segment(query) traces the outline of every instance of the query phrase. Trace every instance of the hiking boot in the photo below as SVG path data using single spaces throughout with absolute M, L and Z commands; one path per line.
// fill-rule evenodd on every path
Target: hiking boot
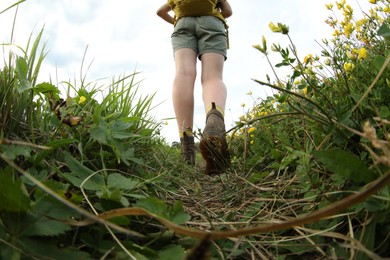
M 182 139 L 181 137 L 180 139 L 181 143 L 181 155 L 183 159 L 187 164 L 191 165 L 195 165 L 195 150 L 194 137 L 192 136 L 188 136 L 184 131 Z
M 206 120 L 206 125 L 204 130 L 202 136 L 199 146 L 200 151 L 203 157 L 206 162 L 206 174 L 210 175 L 217 174 L 224 172 L 230 165 L 230 155 L 229 153 L 225 135 L 225 128 L 224 119 L 222 113 L 217 110 L 214 101 L 212 104 L 212 109 L 207 113 Z

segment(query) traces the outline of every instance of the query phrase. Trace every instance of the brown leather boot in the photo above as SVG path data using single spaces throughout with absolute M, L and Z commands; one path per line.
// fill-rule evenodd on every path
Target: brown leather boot
M 192 136 L 188 136 L 184 131 L 182 139 L 181 137 L 180 139 L 181 143 L 181 154 L 183 159 L 187 164 L 191 165 L 195 165 L 195 150 L 194 137 Z
M 226 134 L 224 120 L 222 113 L 217 110 L 214 101 L 212 104 L 212 109 L 207 113 L 206 120 L 206 124 L 199 146 L 200 151 L 202 155 L 206 162 L 206 172 L 208 175 L 217 174 L 224 172 L 230 165 L 230 155 L 229 153 L 225 135 Z

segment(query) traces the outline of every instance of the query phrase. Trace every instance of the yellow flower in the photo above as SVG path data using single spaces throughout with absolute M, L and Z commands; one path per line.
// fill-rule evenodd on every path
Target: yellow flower
M 312 61 L 312 56 L 313 58 L 312 54 L 308 54 L 308 55 L 304 57 L 304 63 L 307 64 L 311 61 Z
M 278 23 L 277 26 L 272 22 L 269 23 L 269 28 L 270 28 L 272 32 L 276 32 L 277 33 L 279 32 L 283 34 L 287 34 L 289 33 L 289 29 L 288 26 L 284 25 L 285 24 Z
M 248 134 L 249 134 L 256 130 L 256 128 L 254 127 L 252 127 L 248 129 Z
M 85 102 L 86 101 L 86 97 L 82 96 L 80 96 L 78 103 L 79 104 L 81 104 Z
M 346 0 L 341 0 L 343 1 L 337 2 L 336 3 L 338 10 L 341 10 L 344 6 L 346 2 Z
M 254 144 L 254 140 L 251 140 L 250 143 L 250 145 L 253 145 Z
M 344 9 L 343 10 L 344 16 L 349 16 L 349 17 L 353 15 L 353 10 L 350 5 L 346 5 Z
M 345 71 L 352 71 L 355 67 L 355 65 L 351 63 L 345 63 L 344 66 Z
M 333 4 L 331 3 L 329 4 L 327 4 L 325 5 L 328 10 L 332 10 L 333 8 Z
M 349 38 L 354 29 L 354 28 L 353 24 L 349 23 L 348 24 L 344 26 L 344 29 L 346 37 Z
M 370 0 L 368 1 L 372 4 L 376 4 L 377 2 L 377 0 Z
M 307 95 L 307 87 L 305 87 L 302 91 L 304 95 Z
M 270 28 L 272 32 L 280 32 L 280 29 L 272 22 L 269 23 L 269 28 Z
M 358 53 L 358 59 L 365 59 L 367 56 L 367 52 L 365 48 L 361 48 Z

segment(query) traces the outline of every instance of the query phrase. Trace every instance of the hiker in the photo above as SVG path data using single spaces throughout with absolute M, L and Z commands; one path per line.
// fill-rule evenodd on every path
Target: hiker
M 171 38 L 175 61 L 176 73 L 173 83 L 172 99 L 179 131 L 181 146 L 181 153 L 184 161 L 191 165 L 195 165 L 195 151 L 193 131 L 194 99 L 194 87 L 196 76 L 196 69 L 197 57 L 201 62 L 201 78 L 203 102 L 206 113 L 206 124 L 201 137 L 199 148 L 202 155 L 206 162 L 206 173 L 210 175 L 223 172 L 230 163 L 230 159 L 225 134 L 224 114 L 227 92 L 223 79 L 223 66 L 227 56 L 228 40 L 226 19 L 232 15 L 232 10 L 228 0 L 169 0 L 157 10 L 157 15 L 167 22 L 173 24 L 174 28 Z M 173 10 L 174 16 L 169 13 Z

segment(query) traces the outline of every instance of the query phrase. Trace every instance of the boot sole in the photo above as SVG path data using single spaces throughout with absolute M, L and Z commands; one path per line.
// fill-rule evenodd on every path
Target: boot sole
M 201 140 L 199 144 L 199 149 L 201 154 L 203 158 L 206 162 L 206 174 L 211 175 L 223 173 L 230 165 L 230 156 L 225 138 L 213 137 L 206 137 Z

